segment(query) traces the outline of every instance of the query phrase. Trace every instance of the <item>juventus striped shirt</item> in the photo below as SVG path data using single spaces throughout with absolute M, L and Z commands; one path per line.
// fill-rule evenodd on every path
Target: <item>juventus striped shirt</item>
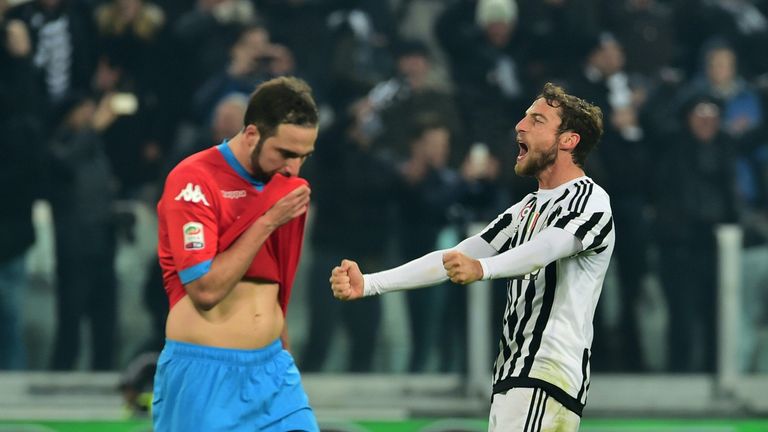
M 493 394 L 500 393 L 515 387 L 542 389 L 570 410 L 580 415 L 586 402 L 590 381 L 590 351 L 593 335 L 593 318 L 614 245 L 613 221 L 609 198 L 606 192 L 585 175 L 550 190 L 539 190 L 529 195 L 500 215 L 481 232 L 480 236 L 500 254 L 533 239 L 543 230 L 549 228 L 562 229 L 576 237 L 583 246 L 581 252 L 552 262 L 532 273 L 509 279 L 502 334 L 493 373 Z

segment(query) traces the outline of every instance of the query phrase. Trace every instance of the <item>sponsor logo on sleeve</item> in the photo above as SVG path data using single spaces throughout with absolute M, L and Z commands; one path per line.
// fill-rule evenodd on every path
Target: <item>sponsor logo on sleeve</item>
M 180 192 L 175 198 L 176 201 L 180 201 L 182 200 L 186 202 L 198 203 L 202 202 L 206 206 L 210 206 L 199 185 L 193 185 L 192 183 L 188 183 Z
M 199 250 L 205 248 L 204 233 L 202 223 L 196 222 L 187 222 L 183 227 L 183 232 L 184 250 Z

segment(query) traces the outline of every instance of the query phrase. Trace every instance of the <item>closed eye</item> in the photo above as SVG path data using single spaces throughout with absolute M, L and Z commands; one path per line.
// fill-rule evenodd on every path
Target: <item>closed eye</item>
M 278 149 L 279 152 L 284 159 L 299 159 L 303 161 L 310 157 L 312 153 L 308 153 L 303 155 L 298 153 L 283 149 Z

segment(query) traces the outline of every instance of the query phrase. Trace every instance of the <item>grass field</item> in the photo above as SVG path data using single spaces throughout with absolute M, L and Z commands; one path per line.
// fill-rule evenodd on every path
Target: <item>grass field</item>
M 681 420 L 677 419 L 661 420 L 593 420 L 582 422 L 581 432 L 768 432 L 768 419 L 760 420 Z M 434 432 L 450 430 L 454 432 L 465 431 L 483 431 L 487 423 L 482 420 L 425 420 L 399 421 L 361 421 L 345 423 L 329 423 L 327 429 L 337 431 L 364 432 Z M 0 432 L 148 432 L 152 429 L 148 421 L 93 421 L 89 422 L 71 421 L 0 421 Z

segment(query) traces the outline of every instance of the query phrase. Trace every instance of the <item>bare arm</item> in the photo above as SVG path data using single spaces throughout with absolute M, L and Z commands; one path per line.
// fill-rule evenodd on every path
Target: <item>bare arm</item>
M 292 219 L 306 212 L 309 201 L 310 190 L 305 185 L 296 189 L 278 201 L 272 208 L 259 218 L 227 249 L 217 254 L 213 260 L 209 271 L 201 277 L 186 284 L 185 288 L 190 298 L 197 308 L 204 310 L 210 310 L 226 297 L 245 274 L 262 245 L 275 229 Z

